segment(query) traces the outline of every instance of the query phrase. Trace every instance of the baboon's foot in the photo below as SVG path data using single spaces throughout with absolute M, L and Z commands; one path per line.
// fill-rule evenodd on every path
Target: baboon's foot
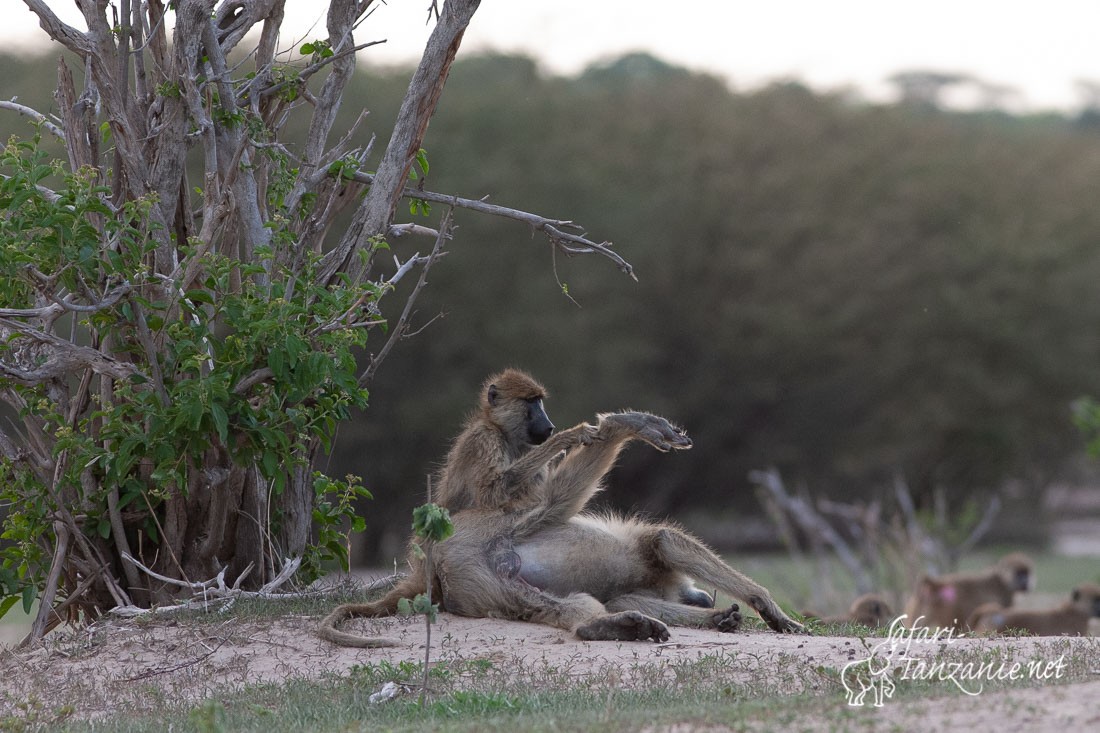
M 642 412 L 631 411 L 631 412 L 605 414 L 600 416 L 601 425 L 606 422 L 621 426 L 627 429 L 636 437 L 663 452 L 674 450 L 688 449 L 692 447 L 692 442 L 683 429 L 675 426 L 662 417 Z
M 780 633 L 808 633 L 804 626 L 785 615 L 774 603 L 770 598 L 762 598 L 758 596 L 749 599 L 749 603 L 771 629 Z
M 711 616 L 711 622 L 718 631 L 728 633 L 737 631 L 740 627 L 742 619 L 738 604 L 734 604 L 727 609 L 715 612 Z
M 585 640 L 642 641 L 650 639 L 659 642 L 663 642 L 669 640 L 669 629 L 663 622 L 636 611 L 624 611 L 599 617 L 577 628 L 575 632 L 578 637 Z

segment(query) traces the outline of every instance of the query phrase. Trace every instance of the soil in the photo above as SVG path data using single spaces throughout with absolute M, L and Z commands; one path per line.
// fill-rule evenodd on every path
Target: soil
M 33 650 L 18 652 L 0 651 L 0 721 L 28 700 L 37 700 L 47 707 L 75 701 L 77 718 L 98 718 L 120 709 L 148 709 L 154 700 L 200 700 L 225 687 L 345 674 L 355 665 L 423 661 L 425 636 L 423 621 L 408 619 L 355 620 L 347 628 L 370 635 L 382 634 L 398 642 L 398 647 L 364 650 L 336 647 L 315 636 L 316 616 L 290 615 L 274 619 L 246 620 L 230 616 L 221 621 L 111 620 L 80 631 L 66 632 Z M 730 665 L 730 674 L 750 683 L 764 672 L 789 674 L 792 666 L 843 668 L 846 663 L 867 657 L 867 645 L 858 637 L 792 636 L 753 630 L 724 635 L 715 631 L 675 628 L 670 643 L 584 642 L 561 630 L 526 623 L 463 618 L 443 613 L 432 631 L 433 659 L 486 659 L 501 665 L 552 665 L 581 680 L 614 664 L 630 668 L 714 654 L 748 655 L 753 664 Z M 929 731 L 1098 729 L 1100 709 L 1100 638 L 1066 639 L 952 639 L 952 651 L 982 649 L 1010 659 L 1049 658 L 1061 654 L 1095 660 L 1095 679 L 986 692 L 971 698 L 947 689 L 931 698 L 888 700 L 882 708 L 854 708 L 846 726 Z M 792 730 L 823 730 L 821 721 L 805 720 Z M 846 707 L 845 690 L 833 685 L 837 708 Z M 946 644 L 926 645 L 929 652 L 943 651 Z M 870 645 L 883 639 L 866 639 Z

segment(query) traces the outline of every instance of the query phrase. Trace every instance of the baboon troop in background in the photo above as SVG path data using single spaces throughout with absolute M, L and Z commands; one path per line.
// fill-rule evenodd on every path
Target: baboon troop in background
M 1090 618 L 1100 618 L 1100 585 L 1093 583 L 1083 583 L 1074 589 L 1069 600 L 1056 608 L 1044 610 L 1025 610 L 1005 607 L 991 603 L 981 606 L 970 616 L 968 625 L 976 632 L 1002 632 L 1014 630 L 1042 636 L 1069 635 L 1087 635 Z
M 971 614 L 981 605 L 991 602 L 1003 607 L 1012 606 L 1015 592 L 1025 592 L 1034 588 L 1035 578 L 1032 560 L 1022 553 L 1012 553 L 1003 557 L 996 565 L 980 573 L 954 573 L 937 577 L 923 576 L 918 580 L 915 591 L 906 608 L 907 624 L 928 627 L 957 628 L 966 631 L 965 625 Z
M 626 444 L 638 439 L 663 452 L 691 448 L 691 439 L 662 417 L 635 411 L 599 414 L 595 426 L 583 423 L 556 435 L 541 403 L 546 392 L 533 378 L 517 370 L 507 370 L 486 380 L 478 407 L 454 443 L 439 477 L 440 491 L 435 501 L 453 511 L 454 536 L 433 548 L 434 570 L 432 581 L 443 609 L 459 615 L 539 622 L 574 632 L 579 638 L 593 640 L 668 640 L 667 624 L 699 626 L 734 632 L 742 622 L 739 605 L 715 611 L 712 597 L 694 586 L 693 579 L 722 591 L 748 605 L 776 632 L 798 632 L 804 629 L 781 610 L 766 589 L 727 565 L 702 543 L 673 524 L 582 512 Z M 321 637 L 345 646 L 383 646 L 393 642 L 355 636 L 336 628 L 347 617 L 393 614 L 400 599 L 423 591 L 426 582 L 422 563 L 410 552 L 410 575 L 377 603 L 339 605 L 320 625 Z

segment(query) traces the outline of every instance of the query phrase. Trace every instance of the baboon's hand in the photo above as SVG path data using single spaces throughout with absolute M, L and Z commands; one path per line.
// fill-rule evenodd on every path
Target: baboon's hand
M 755 595 L 746 599 L 749 604 L 758 614 L 765 623 L 773 630 L 779 633 L 808 633 L 806 628 L 801 624 L 788 617 L 768 596 Z
M 631 411 L 600 415 L 600 425 L 607 423 L 626 428 L 635 437 L 646 442 L 662 452 L 692 448 L 692 442 L 683 429 L 674 425 L 664 418 L 644 412 Z
M 718 631 L 728 633 L 735 632 L 740 627 L 742 619 L 738 604 L 733 604 L 727 609 L 714 612 L 711 616 L 711 622 Z
M 770 628 L 779 633 L 792 633 L 802 634 L 809 633 L 806 627 L 781 613 L 778 617 L 770 616 L 763 617 Z
M 553 436 L 551 440 L 555 441 L 554 446 L 560 450 L 566 450 L 580 446 L 587 446 L 599 439 L 599 432 L 597 427 L 587 423 L 581 423 L 573 427 L 563 431 Z

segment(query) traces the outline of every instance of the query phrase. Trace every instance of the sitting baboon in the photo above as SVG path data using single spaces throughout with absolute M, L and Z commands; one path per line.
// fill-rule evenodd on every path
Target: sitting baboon
M 976 608 L 986 603 L 994 603 L 1003 607 L 1011 606 L 1015 592 L 1026 592 L 1034 587 L 1034 573 L 1032 561 L 1023 553 L 1012 553 L 1005 556 L 994 566 L 980 573 L 971 574 L 957 573 L 935 577 L 921 576 L 916 589 L 906 608 L 907 622 L 910 626 L 918 624 L 925 627 L 961 628 Z
M 820 623 L 828 625 L 840 625 L 856 623 L 872 628 L 887 626 L 895 618 L 894 613 L 889 604 L 881 595 L 870 593 L 862 595 L 855 599 L 846 613 L 838 615 L 819 617 L 810 613 L 804 613 L 803 616 L 809 618 L 816 618 Z
M 505 494 L 500 506 L 481 505 L 459 511 L 454 515 L 455 535 L 434 548 L 435 568 L 433 587 L 439 590 L 443 609 L 461 615 L 542 622 L 573 631 L 583 639 L 637 640 L 669 638 L 666 623 L 711 626 L 724 631 L 736 630 L 741 620 L 738 606 L 713 612 L 711 596 L 693 586 L 691 578 L 702 581 L 750 605 L 775 631 L 790 632 L 803 629 L 780 610 L 765 589 L 725 564 L 705 546 L 673 525 L 580 513 L 627 442 L 637 438 L 663 451 L 690 448 L 691 440 L 664 419 L 638 411 L 600 415 L 596 428 L 583 424 L 566 453 L 547 470 L 545 480 L 526 482 L 523 506 Z M 393 643 L 378 639 L 366 639 L 337 630 L 335 625 L 352 616 L 374 616 L 394 613 L 399 600 L 421 591 L 425 584 L 421 565 L 413 564 L 411 575 L 379 602 L 338 606 L 321 624 L 321 637 L 348 646 L 377 646 Z M 466 497 L 489 496 L 475 487 L 464 487 Z
M 1090 618 L 1100 618 L 1100 585 L 1085 582 L 1074 589 L 1069 600 L 1056 608 L 1044 610 L 1025 610 L 1003 607 L 992 603 L 981 605 L 970 617 L 968 626 L 976 632 L 1001 632 L 1016 630 L 1039 636 L 1076 635 L 1087 636 Z
M 552 472 L 547 464 L 563 451 L 591 440 L 596 429 L 584 422 L 552 437 L 554 427 L 545 410 L 543 402 L 547 395 L 545 388 L 530 375 L 515 369 L 508 369 L 487 379 L 481 391 L 478 409 L 468 418 L 462 431 L 452 444 L 445 463 L 434 481 L 433 501 L 453 513 L 470 508 L 515 509 L 527 498 L 536 493 Z

